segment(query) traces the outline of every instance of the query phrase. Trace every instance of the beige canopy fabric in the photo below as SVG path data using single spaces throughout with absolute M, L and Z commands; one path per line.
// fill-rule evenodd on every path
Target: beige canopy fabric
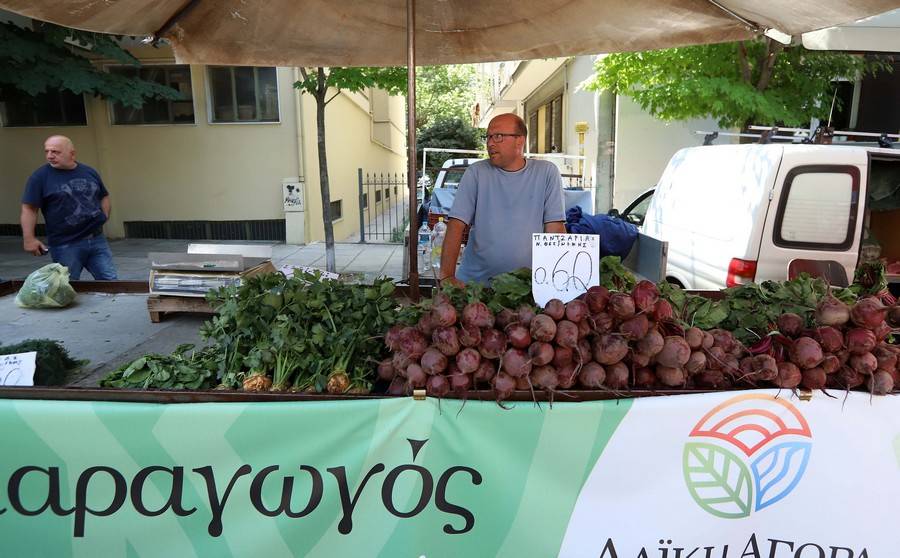
M 640 50 L 745 39 L 770 27 L 791 35 L 843 24 L 900 7 L 900 0 L 609 0 L 528 0 L 475 2 L 471 0 L 416 0 L 416 61 L 423 65 L 526 59 Z M 401 66 L 406 64 L 406 0 L 0 0 L 0 8 L 29 17 L 83 30 L 142 36 L 155 34 L 172 41 L 179 62 L 208 64 L 298 66 Z

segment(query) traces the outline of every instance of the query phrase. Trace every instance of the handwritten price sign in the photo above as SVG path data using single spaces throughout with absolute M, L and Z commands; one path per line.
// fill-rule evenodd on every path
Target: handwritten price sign
M 599 285 L 599 235 L 537 233 L 533 235 L 532 252 L 532 290 L 535 301 L 541 307 L 554 298 L 567 302 L 586 292 L 589 287 Z
M 33 379 L 36 363 L 36 352 L 30 352 L 26 353 L 14 354 L 0 356 L 0 386 L 33 386 Z

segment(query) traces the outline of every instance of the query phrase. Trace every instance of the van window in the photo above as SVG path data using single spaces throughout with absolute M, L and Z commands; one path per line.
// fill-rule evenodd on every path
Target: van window
M 816 249 L 847 249 L 851 244 L 858 202 L 859 172 L 855 167 L 840 167 L 841 171 L 830 170 L 836 167 L 800 167 L 790 172 L 786 179 L 775 227 L 775 245 Z

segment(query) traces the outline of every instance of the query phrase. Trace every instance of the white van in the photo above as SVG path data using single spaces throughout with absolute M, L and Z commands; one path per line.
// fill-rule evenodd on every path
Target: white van
M 642 233 L 668 242 L 667 279 L 689 289 L 719 289 L 752 281 L 785 280 L 805 271 L 828 278 L 833 285 L 845 285 L 852 281 L 860 256 L 862 239 L 871 236 L 881 245 L 881 255 L 890 262 L 900 260 L 900 150 L 844 145 L 775 144 L 703 146 L 681 150 L 673 156 L 658 183 L 645 213 Z

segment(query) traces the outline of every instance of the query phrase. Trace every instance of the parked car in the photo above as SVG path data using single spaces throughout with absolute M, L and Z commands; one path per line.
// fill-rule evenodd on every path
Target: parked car
M 652 197 L 655 191 L 655 186 L 642 193 L 634 200 L 621 212 L 615 208 L 609 210 L 608 215 L 620 218 L 639 227 L 643 225 L 644 219 Z
M 421 222 L 428 220 L 428 214 L 432 209 L 441 214 L 448 214 L 455 192 L 464 173 L 468 166 L 481 159 L 475 158 L 463 158 L 459 159 L 449 159 L 444 162 L 435 179 L 433 188 L 424 190 L 424 198 L 419 205 L 418 212 L 417 228 L 421 226 Z M 434 195 L 435 191 L 439 191 L 438 196 Z
M 860 258 L 863 239 L 870 236 L 880 241 L 880 255 L 890 262 L 900 260 L 900 151 L 883 148 L 845 145 L 747 144 L 696 147 L 679 150 L 672 158 L 649 199 L 641 232 L 668 243 L 667 280 L 691 289 L 719 289 L 752 281 L 788 279 L 804 271 L 828 278 L 833 285 L 845 285 L 852 279 Z

